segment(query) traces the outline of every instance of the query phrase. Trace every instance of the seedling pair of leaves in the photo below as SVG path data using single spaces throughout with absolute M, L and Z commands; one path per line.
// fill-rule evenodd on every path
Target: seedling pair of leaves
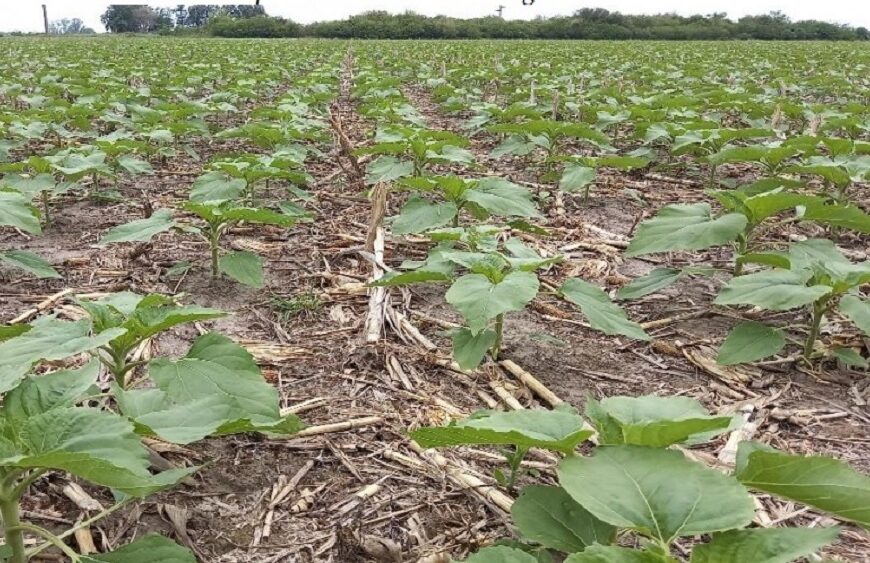
M 685 458 L 681 452 L 666 449 L 673 445 L 700 443 L 736 427 L 733 417 L 710 415 L 699 403 L 686 397 L 617 397 L 589 402 L 586 414 L 595 427 L 595 431 L 570 410 L 542 411 L 484 412 L 441 428 L 423 428 L 410 434 L 423 447 L 466 445 L 511 445 L 517 448 L 541 447 L 567 455 L 558 468 L 560 487 L 527 486 L 512 507 L 513 521 L 524 543 L 486 548 L 466 560 L 475 563 L 515 562 L 530 563 L 548 560 L 548 550 L 565 553 L 571 563 L 670 563 L 678 561 L 670 555 L 671 544 L 678 538 L 712 533 L 711 540 L 694 548 L 691 561 L 698 563 L 751 561 L 784 563 L 810 554 L 836 538 L 839 529 L 750 529 L 755 507 L 744 486 L 785 497 L 870 527 L 870 514 L 865 507 L 870 491 L 870 478 L 857 473 L 844 464 L 831 458 L 790 456 L 753 443 L 741 443 L 734 475 L 726 475 Z M 613 545 L 620 530 L 631 530 L 647 542 L 638 550 Z M 590 458 L 575 456 L 576 445 L 596 433 L 599 446 Z
M 243 181 L 247 200 L 253 202 L 255 197 L 254 185 L 264 180 L 268 183 L 271 180 L 285 180 L 293 184 L 303 186 L 310 182 L 310 177 L 305 171 L 296 154 L 287 152 L 280 156 L 274 156 L 248 154 L 231 157 L 225 157 L 210 163 L 209 167 L 215 171 L 225 174 L 231 178 Z M 194 181 L 194 192 L 206 191 L 211 192 L 215 189 L 213 185 L 205 185 L 223 181 L 222 174 L 207 173 Z M 304 162 L 304 152 L 302 158 Z
M 752 247 L 754 234 L 764 221 L 786 210 L 796 210 L 798 218 L 850 229 L 865 233 L 870 232 L 870 217 L 854 205 L 830 204 L 825 198 L 788 192 L 779 187 L 755 194 L 748 190 L 718 190 L 708 192 L 721 203 L 726 212 L 715 217 L 709 204 L 705 203 L 668 205 L 661 209 L 656 216 L 641 223 L 626 252 L 627 257 L 654 253 L 681 250 L 699 250 L 734 243 L 738 252 L 735 260 L 736 274 L 741 273 L 743 266 L 758 250 Z
M 562 149 L 568 140 L 579 140 L 601 149 L 610 149 L 608 137 L 599 130 L 582 123 L 568 123 L 552 120 L 539 119 L 520 123 L 504 123 L 492 125 L 487 128 L 490 132 L 508 135 L 507 139 L 495 148 L 491 154 L 494 159 L 505 155 L 517 155 L 522 156 L 529 155 L 539 148 L 544 150 L 546 154 L 546 162 L 562 153 Z
M 861 286 L 870 282 L 870 261 L 855 264 L 846 258 L 832 242 L 826 239 L 811 239 L 806 241 L 792 244 L 788 253 L 764 253 L 753 255 L 751 261 L 772 267 L 762 271 L 734 278 L 721 291 L 714 303 L 721 305 L 751 305 L 773 311 L 782 311 L 807 307 L 810 311 L 810 328 L 804 347 L 804 358 L 809 361 L 815 353 L 815 346 L 824 317 L 838 311 L 850 320 L 866 335 L 870 335 L 870 302 L 860 294 Z M 758 360 L 777 353 L 785 347 L 786 339 L 782 330 L 754 322 L 746 322 L 737 326 L 723 344 L 719 357 L 719 363 L 732 364 Z M 833 350 L 837 357 L 848 364 L 866 367 L 867 361 L 850 349 Z
M 466 166 L 474 163 L 474 157 L 471 152 L 464 148 L 470 142 L 465 138 L 449 131 L 419 129 L 408 127 L 393 127 L 377 131 L 373 145 L 356 149 L 355 155 L 383 155 L 368 164 L 366 182 L 371 185 L 381 182 L 391 182 L 407 176 L 420 176 L 434 164 L 457 164 Z
M 198 234 L 209 243 L 212 278 L 216 279 L 223 273 L 243 284 L 258 288 L 264 286 L 264 271 L 262 258 L 253 252 L 240 251 L 221 254 L 220 238 L 231 228 L 241 222 L 289 227 L 308 217 L 301 207 L 289 201 L 282 205 L 289 213 L 281 213 L 265 208 L 244 207 L 234 201 L 246 188 L 245 180 L 228 178 L 217 172 L 202 175 L 195 183 L 190 196 L 192 200 L 185 203 L 182 208 L 198 217 L 205 223 L 204 228 L 181 224 L 174 219 L 171 211 L 167 209 L 156 210 L 149 218 L 131 222 L 111 229 L 100 241 L 101 245 L 124 242 L 147 242 L 160 233 L 175 229 Z
M 398 183 L 399 187 L 437 196 L 443 201 L 434 202 L 419 196 L 412 196 L 392 223 L 392 233 L 399 235 L 424 232 L 450 224 L 454 227 L 458 227 L 462 210 L 467 210 L 475 219 L 486 220 L 491 216 L 532 218 L 540 216 L 533 202 L 533 194 L 521 186 L 497 177 L 478 179 L 468 179 L 456 176 L 422 176 L 401 179 Z

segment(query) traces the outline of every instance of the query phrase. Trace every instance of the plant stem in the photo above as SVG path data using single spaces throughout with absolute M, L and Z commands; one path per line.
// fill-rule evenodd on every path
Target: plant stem
M 810 361 L 814 349 L 814 345 L 819 335 L 822 320 L 828 309 L 828 298 L 817 301 L 813 304 L 812 322 L 806 342 L 804 346 L 803 357 L 806 361 Z
M 496 317 L 495 324 L 496 339 L 491 350 L 492 359 L 497 362 L 503 342 L 504 314 L 502 313 Z
M 48 193 L 49 192 L 45 191 L 40 192 L 41 201 L 43 205 L 44 214 L 45 218 L 45 224 L 47 225 L 51 222 L 51 218 Z
M 217 229 L 213 228 L 209 238 L 211 257 L 211 269 L 212 279 L 216 279 L 220 276 L 219 267 L 219 234 Z
M 7 561 L 7 563 L 26 563 L 27 559 L 24 544 L 24 537 L 21 525 L 18 498 L 6 498 L 5 493 L 0 501 L 0 515 L 2 518 L 5 540 L 6 545 L 12 550 L 12 554 Z
M 16 528 L 20 531 L 28 531 L 45 539 L 52 545 L 56 547 L 69 557 L 73 562 L 80 561 L 80 555 L 62 541 L 62 539 L 45 529 L 41 527 L 29 524 L 19 524 Z
M 735 260 L 734 277 L 741 276 L 743 272 L 744 264 L 740 259 L 747 251 L 748 245 L 746 236 L 743 234 L 739 234 L 737 240 L 737 244 Z

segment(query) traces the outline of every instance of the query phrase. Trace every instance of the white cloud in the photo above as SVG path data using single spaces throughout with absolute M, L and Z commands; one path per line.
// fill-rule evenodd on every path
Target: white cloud
M 860 8 L 864 0 L 830 0 L 823 2 L 812 0 L 712 0 L 701 2 L 694 0 L 657 0 L 653 2 L 638 0 L 599 0 L 581 3 L 576 0 L 536 0 L 533 6 L 523 6 L 521 0 L 488 0 L 473 2 L 466 0 L 340 0 L 323 0 L 311 2 L 302 2 L 298 0 L 261 0 L 269 14 L 286 17 L 302 23 L 331 19 L 339 19 L 370 10 L 385 10 L 398 13 L 409 10 L 428 15 L 446 15 L 458 17 L 476 17 L 493 13 L 500 3 L 505 5 L 505 17 L 515 19 L 528 19 L 540 16 L 566 15 L 583 6 L 593 6 L 626 13 L 652 13 L 675 12 L 682 15 L 703 14 L 722 12 L 735 19 L 748 14 L 757 15 L 778 9 L 793 19 L 812 19 L 870 27 L 870 8 Z M 104 29 L 99 19 L 109 2 L 94 0 L 3 0 L 3 13 L 0 19 L 0 31 L 42 31 L 41 3 L 48 4 L 49 20 L 77 17 L 100 32 Z M 152 0 L 149 4 L 170 6 L 180 3 L 239 3 L 202 0 L 185 2 Z

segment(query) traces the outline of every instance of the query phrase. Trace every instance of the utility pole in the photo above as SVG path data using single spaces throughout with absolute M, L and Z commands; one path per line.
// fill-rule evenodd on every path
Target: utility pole
M 503 17 L 503 12 L 506 7 L 507 6 L 501 5 L 500 4 L 496 11 L 498 15 L 499 19 Z
M 42 4 L 42 7 L 44 23 L 45 34 L 48 35 L 49 33 L 49 25 L 47 13 L 47 8 L 46 4 Z

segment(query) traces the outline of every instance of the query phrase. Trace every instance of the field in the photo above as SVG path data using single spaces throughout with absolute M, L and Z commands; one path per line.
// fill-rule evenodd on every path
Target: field
M 0 500 L 7 561 L 242 562 L 549 562 L 629 562 L 870 561 L 870 378 L 870 259 L 870 47 L 867 43 L 707 42 L 372 42 L 126 38 L 0 38 L 0 394 Z

